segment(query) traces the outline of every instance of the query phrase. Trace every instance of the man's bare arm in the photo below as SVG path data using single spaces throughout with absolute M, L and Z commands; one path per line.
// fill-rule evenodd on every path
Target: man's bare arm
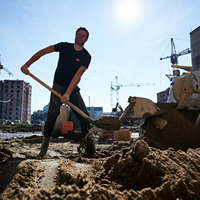
M 32 63 L 33 63 L 39 59 L 41 57 L 46 54 L 51 53 L 55 51 L 54 49 L 54 45 L 52 45 L 50 46 L 45 48 L 39 51 L 32 56 L 21 68 L 21 71 L 26 74 L 28 73 L 28 69 Z
M 60 99 L 63 104 L 66 104 L 67 100 L 68 102 L 70 98 L 70 96 L 75 87 L 77 86 L 81 79 L 81 77 L 86 70 L 86 68 L 82 66 L 81 66 L 74 76 L 73 79 L 72 79 L 70 84 L 67 90 L 63 96 L 63 97 L 64 98 Z

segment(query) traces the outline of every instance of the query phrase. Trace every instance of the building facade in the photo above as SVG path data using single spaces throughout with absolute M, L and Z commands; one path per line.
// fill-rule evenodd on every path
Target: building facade
M 167 89 L 158 93 L 157 94 L 157 102 L 162 102 L 166 103 L 168 99 L 169 93 L 170 88 L 167 88 Z
M 94 119 L 98 119 L 99 117 L 103 116 L 103 107 L 87 107 L 87 109 L 90 115 L 90 118 Z
M 16 120 L 20 120 L 21 122 L 25 122 L 30 123 L 31 121 L 31 102 L 32 86 L 28 83 L 22 80 L 2 80 L 4 81 L 0 81 L 0 120 L 9 120 L 14 122 Z
M 192 62 L 193 71 L 200 70 L 200 26 L 198 27 L 190 33 L 191 50 L 191 54 Z

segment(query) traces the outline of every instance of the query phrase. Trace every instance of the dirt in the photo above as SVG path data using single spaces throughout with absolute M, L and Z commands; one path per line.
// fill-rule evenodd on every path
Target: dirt
M 200 147 L 200 129 L 197 130 L 194 123 L 198 115 L 194 112 L 188 111 L 187 108 L 183 110 L 179 111 L 173 107 L 173 104 L 165 103 L 160 103 L 160 102 L 156 104 L 159 108 L 165 111 L 165 113 L 159 116 L 163 117 L 162 118 L 167 120 L 168 124 L 162 129 L 157 128 L 155 124 L 153 122 L 153 118 L 150 118 L 146 120 L 148 125 L 145 135 L 148 141 L 149 145 L 161 149 L 166 149 L 171 147 L 175 149 L 176 150 L 182 150 L 187 151 L 188 147 L 192 148 L 196 148 Z
M 12 133 L 21 132 L 35 132 L 40 131 L 42 130 L 42 126 L 37 125 L 33 125 L 33 126 L 18 124 L 20 125 L 13 124 L 15 125 L 0 125 L 0 130 L 4 132 Z
M 98 120 L 96 120 L 94 125 L 98 127 L 99 128 L 107 130 L 119 130 L 122 125 L 122 124 L 119 117 L 117 116 L 101 116 L 103 117 L 99 117 Z
M 0 199 L 83 199 L 87 200 L 92 199 L 128 199 L 195 199 L 200 199 L 200 146 L 198 138 L 199 130 L 195 129 L 193 122 L 195 119 L 194 115 L 190 115 L 187 111 L 176 111 L 172 105 L 161 104 L 157 105 L 166 110 L 165 115 L 161 116 L 170 122 L 162 131 L 153 125 L 153 119 L 149 119 L 149 121 L 145 135 L 137 139 L 133 139 L 128 142 L 119 141 L 112 143 L 99 142 L 98 133 L 100 129 L 94 128 L 91 130 L 86 139 L 79 142 L 63 138 L 52 138 L 46 157 L 43 160 L 36 157 L 40 150 L 42 137 L 34 136 L 23 139 L 18 139 L 0 140 Z

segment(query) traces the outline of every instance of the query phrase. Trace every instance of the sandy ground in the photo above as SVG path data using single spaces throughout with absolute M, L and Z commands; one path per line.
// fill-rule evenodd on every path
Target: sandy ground
M 145 134 L 141 137 L 127 142 L 120 141 L 112 144 L 102 141 L 95 144 L 95 151 L 93 146 L 75 141 L 62 138 L 52 138 L 47 155 L 44 159 L 37 159 L 36 155 L 40 152 L 42 138 L 36 136 L 23 139 L 18 139 L 0 140 L 0 199 L 83 199 L 87 200 L 92 199 L 96 200 L 105 199 L 200 199 L 200 140 L 196 141 L 200 135 L 199 130 L 195 130 L 192 120 L 185 113 L 181 113 L 177 111 L 170 105 L 163 104 L 159 105 L 168 111 L 162 117 L 168 120 L 168 113 L 173 114 L 174 120 L 161 131 L 150 122 Z M 90 152 L 86 152 L 86 145 Z

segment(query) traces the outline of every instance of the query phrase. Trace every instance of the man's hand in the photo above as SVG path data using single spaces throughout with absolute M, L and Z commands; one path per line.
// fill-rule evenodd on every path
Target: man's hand
M 69 102 L 70 96 L 68 93 L 66 93 L 61 97 L 63 98 L 60 98 L 61 103 L 66 105 L 67 103 L 68 100 Z
M 27 66 L 25 65 L 24 64 L 21 68 L 21 70 L 24 74 L 28 74 L 28 70 L 29 71 Z

